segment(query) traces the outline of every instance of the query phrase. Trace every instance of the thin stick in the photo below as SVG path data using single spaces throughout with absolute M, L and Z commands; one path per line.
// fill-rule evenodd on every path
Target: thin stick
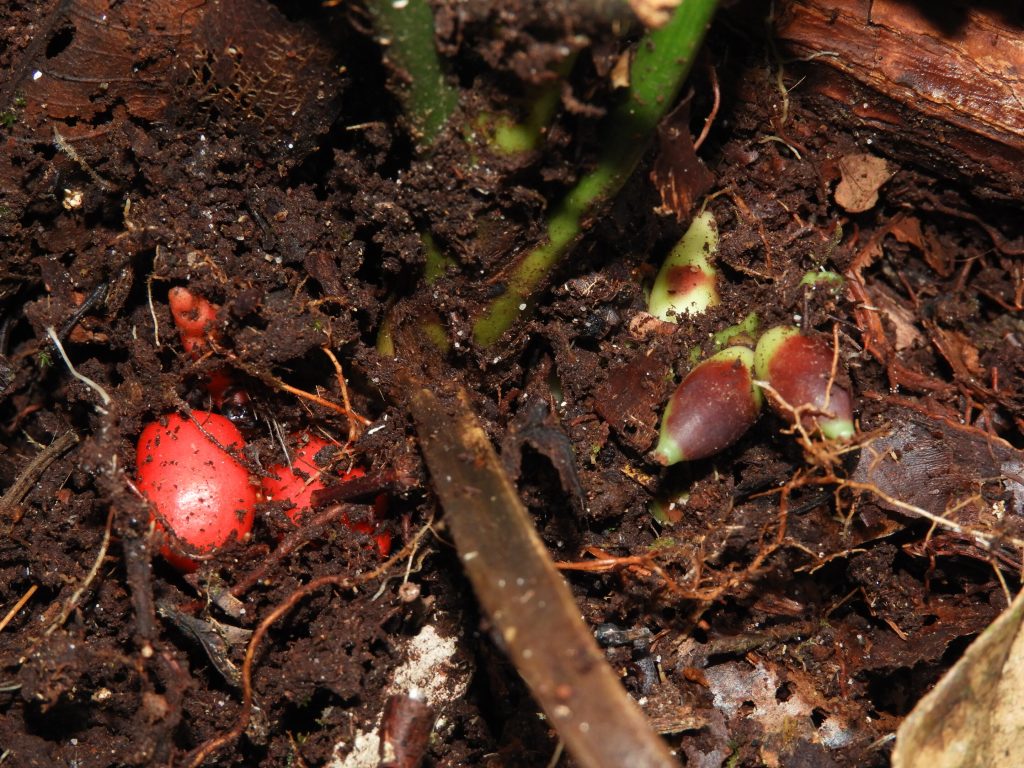
M 88 574 L 66 603 L 57 621 L 50 625 L 43 635 L 48 636 L 65 622 L 77 605 L 84 593 L 95 579 L 106 556 L 111 538 L 111 533 L 114 516 L 114 507 L 111 507 L 108 513 L 104 534 L 99 551 Z
M 697 152 L 709 134 L 713 122 L 719 111 L 721 100 L 720 88 L 716 69 L 713 64 L 709 64 L 709 70 L 713 94 L 713 103 L 710 111 L 705 121 L 700 134 L 694 144 L 694 151 Z
M 57 149 L 63 152 L 71 159 L 79 165 L 102 190 L 110 192 L 114 190 L 114 186 L 95 171 L 76 150 L 59 132 L 55 125 L 53 128 L 54 139 L 54 143 Z
M 563 576 L 553 566 L 550 555 L 480 423 L 468 404 L 468 395 L 460 390 L 443 399 L 427 388 L 415 388 L 409 403 L 426 464 L 460 560 L 496 637 L 578 765 L 587 768 L 667 768 L 677 765 L 663 741 L 655 734 L 635 701 L 629 697 L 586 624 Z
M 336 371 L 336 376 L 342 396 L 343 403 L 346 410 L 349 423 L 349 434 L 348 439 L 349 443 L 354 443 L 360 435 L 361 431 L 360 427 L 366 427 L 371 421 L 355 412 L 352 408 L 345 379 L 341 365 L 328 346 L 320 347 L 331 361 Z
M 234 365 L 250 375 L 277 389 L 317 404 L 347 418 L 349 414 L 344 407 L 323 398 L 316 394 L 310 393 L 288 384 L 267 371 L 261 370 L 249 364 L 232 354 L 225 354 L 226 358 Z
M 98 394 L 102 401 L 104 406 L 109 406 L 111 398 L 105 389 L 99 384 L 90 378 L 78 372 L 71 362 L 61 342 L 52 326 L 47 326 L 45 330 L 67 366 L 72 376 L 80 381 Z M 103 414 L 107 413 L 106 409 L 96 406 Z
M 302 526 L 289 533 L 273 551 L 263 559 L 259 565 L 247 574 L 234 586 L 229 590 L 231 595 L 239 597 L 260 581 L 270 568 L 311 540 L 321 537 L 327 524 L 358 507 L 348 504 L 336 504 L 308 519 L 303 518 Z
M 283 391 L 287 392 L 301 398 L 315 403 L 331 410 L 343 416 L 349 416 L 345 408 L 312 393 L 307 392 L 279 380 L 275 379 L 274 383 Z
M 159 334 L 159 321 L 154 306 L 152 290 L 152 283 L 155 278 L 155 274 L 150 274 L 147 279 L 146 283 L 148 308 L 154 325 L 154 336 L 155 346 L 158 350 L 161 345 Z M 157 249 L 157 258 L 159 258 L 159 250 L 160 246 L 158 244 Z
M 80 439 L 74 431 L 69 431 L 60 436 L 52 443 L 40 451 L 28 464 L 15 481 L 0 499 L 0 516 L 8 514 L 19 504 L 45 469 L 62 454 Z
M 283 451 L 288 467 L 292 468 L 292 459 L 285 440 L 282 433 L 279 422 L 275 418 L 273 419 L 267 418 L 266 420 L 271 432 L 277 439 Z
M 38 590 L 38 585 L 33 584 L 4 617 L 0 622 L 0 633 L 4 629 L 24 606 L 32 596 Z

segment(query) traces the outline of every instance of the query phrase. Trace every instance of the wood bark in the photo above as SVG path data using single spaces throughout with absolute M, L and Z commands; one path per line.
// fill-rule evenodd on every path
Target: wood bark
M 896 0 L 784 0 L 776 14 L 775 31 L 789 74 L 807 75 L 800 87 L 821 98 L 830 117 L 876 135 L 883 150 L 944 176 L 965 181 L 982 197 L 1005 199 L 1019 198 L 1024 188 L 1024 27 L 1015 4 L 920 3 Z

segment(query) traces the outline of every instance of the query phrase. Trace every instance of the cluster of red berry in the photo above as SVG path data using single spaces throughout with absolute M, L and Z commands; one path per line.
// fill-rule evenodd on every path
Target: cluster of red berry
M 193 410 L 188 418 L 174 413 L 147 425 L 139 436 L 136 458 L 139 489 L 153 505 L 156 525 L 166 536 L 160 551 L 166 560 L 184 572 L 198 568 L 197 556 L 208 555 L 233 540 L 244 541 L 251 535 L 258 501 L 290 501 L 286 516 L 298 526 L 310 508 L 313 493 L 324 488 L 322 463 L 316 458 L 333 444 L 309 432 L 292 436 L 295 444 L 291 463 L 270 466 L 261 482 L 253 482 L 252 475 L 241 459 L 246 438 L 228 417 L 217 413 Z M 186 352 L 198 358 L 218 336 L 214 324 L 219 308 L 184 288 L 173 288 L 169 295 L 170 308 Z M 353 531 L 374 535 L 377 548 L 383 556 L 390 550 L 391 536 L 374 522 L 343 519 Z M 217 371 L 205 382 L 213 404 L 218 407 L 225 402 L 233 387 L 228 372 Z M 354 466 L 340 477 L 341 482 L 365 475 L 362 469 Z M 377 500 L 377 514 L 387 499 L 382 497 Z

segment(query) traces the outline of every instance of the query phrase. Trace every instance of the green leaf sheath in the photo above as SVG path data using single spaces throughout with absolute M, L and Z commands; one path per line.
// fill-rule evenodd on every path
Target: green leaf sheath
M 430 147 L 458 105 L 459 91 L 446 81 L 435 43 L 434 13 L 426 0 L 409 0 L 405 2 L 390 0 L 369 0 L 367 8 L 371 15 L 378 40 L 384 48 L 386 59 L 397 73 L 393 80 L 393 86 L 420 147 Z
M 492 301 L 474 324 L 474 339 L 480 347 L 492 346 L 529 306 L 532 295 L 575 242 L 582 230 L 583 219 L 599 205 L 613 197 L 626 181 L 643 155 L 658 123 L 674 102 L 687 75 L 713 15 L 718 0 L 686 0 L 676 10 L 667 25 L 646 34 L 638 46 L 631 69 L 631 83 L 627 97 L 614 109 L 606 127 L 603 144 L 605 149 L 594 169 L 584 175 L 549 215 L 545 241 L 525 255 L 509 276 L 504 294 Z

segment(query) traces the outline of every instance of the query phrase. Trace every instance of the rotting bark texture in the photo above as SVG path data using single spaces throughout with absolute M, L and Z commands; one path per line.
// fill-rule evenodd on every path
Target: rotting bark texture
M 815 76 L 807 82 L 810 88 L 845 107 L 866 127 L 894 135 L 907 145 L 890 148 L 936 170 L 974 180 L 995 196 L 1018 197 L 1024 192 L 1024 33 L 1019 12 L 997 7 L 968 7 L 965 3 L 920 4 L 895 0 L 790 0 L 780 5 L 775 30 L 788 55 L 814 62 Z

